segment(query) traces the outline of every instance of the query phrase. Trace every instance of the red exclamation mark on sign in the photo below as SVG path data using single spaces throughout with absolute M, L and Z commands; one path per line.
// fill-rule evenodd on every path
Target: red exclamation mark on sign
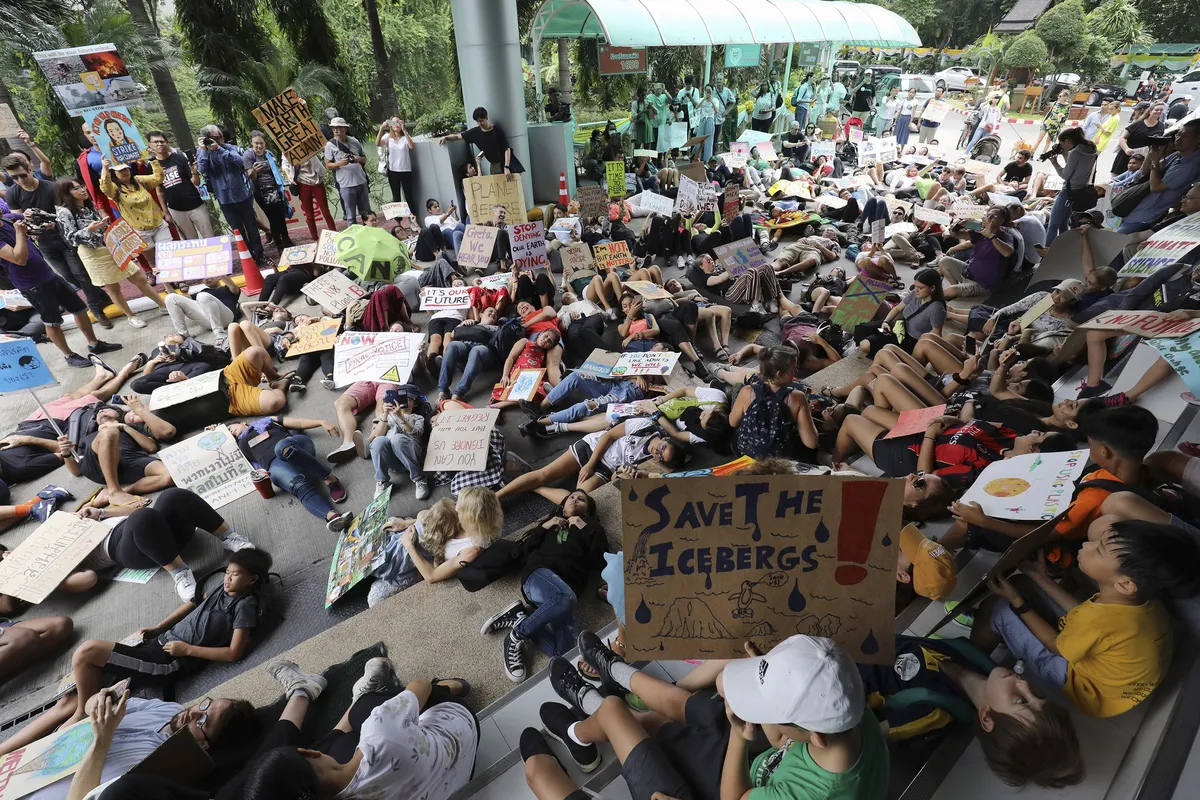
M 869 574 L 863 565 L 868 560 L 880 507 L 888 486 L 885 481 L 849 481 L 842 484 L 842 497 L 841 518 L 838 530 L 838 557 L 840 561 L 857 563 L 839 565 L 835 571 L 835 580 L 839 585 L 852 586 L 864 580 Z

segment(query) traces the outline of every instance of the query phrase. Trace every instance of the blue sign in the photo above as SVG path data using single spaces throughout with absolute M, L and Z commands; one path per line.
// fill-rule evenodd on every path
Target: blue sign
M 728 68 L 749 67 L 756 67 L 760 65 L 762 45 L 758 44 L 731 44 L 725 46 L 725 61 L 724 66 Z
M 100 152 L 114 164 L 135 162 L 141 159 L 147 148 L 127 109 L 123 107 L 116 107 L 93 111 L 86 118 Z
M 58 383 L 31 339 L 12 339 L 0 342 L 0 394 L 55 384 Z

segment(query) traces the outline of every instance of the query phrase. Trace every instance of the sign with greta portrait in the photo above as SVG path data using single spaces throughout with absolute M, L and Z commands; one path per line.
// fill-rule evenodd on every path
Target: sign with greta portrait
M 662 478 L 641 479 L 622 482 L 627 658 L 657 660 L 741 657 L 747 639 L 764 651 L 796 633 L 833 638 L 857 663 L 892 663 L 894 647 L 895 575 L 903 500 L 903 481 L 859 477 L 735 475 L 730 477 Z

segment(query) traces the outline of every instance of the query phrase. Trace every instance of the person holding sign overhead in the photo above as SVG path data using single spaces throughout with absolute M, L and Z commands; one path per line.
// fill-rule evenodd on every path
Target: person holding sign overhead
M 386 154 L 382 160 L 384 165 L 393 203 L 407 202 L 410 208 L 417 204 L 413 181 L 412 154 L 415 148 L 415 144 L 405 125 L 405 121 L 395 116 L 380 124 L 376 142 L 376 147 L 386 147 Z
M 493 173 L 497 166 L 502 166 L 505 176 L 511 179 L 512 175 L 524 172 L 524 168 L 510 147 L 504 130 L 490 121 L 487 110 L 481 106 L 473 110 L 472 118 L 476 123 L 476 127 L 462 133 L 454 133 L 440 138 L 438 142 L 442 145 L 449 141 L 461 140 L 475 146 L 490 163 Z

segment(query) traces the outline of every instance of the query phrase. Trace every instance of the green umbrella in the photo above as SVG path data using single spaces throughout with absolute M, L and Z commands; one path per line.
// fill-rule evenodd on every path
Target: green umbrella
M 384 229 L 360 225 L 352 225 L 335 238 L 336 257 L 347 267 L 349 272 L 362 280 L 391 282 L 397 273 L 406 271 L 410 265 L 405 247 Z

